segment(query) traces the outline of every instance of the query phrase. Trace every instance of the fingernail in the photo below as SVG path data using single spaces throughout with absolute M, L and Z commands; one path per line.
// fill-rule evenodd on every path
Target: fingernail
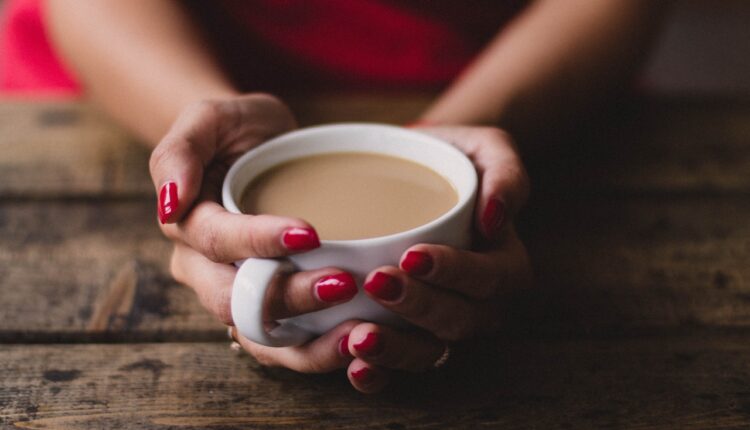
M 393 277 L 382 272 L 376 272 L 369 281 L 364 284 L 363 288 L 371 294 L 380 299 L 388 301 L 393 301 L 399 298 L 402 291 L 402 287 L 396 278 Z
M 382 343 L 380 340 L 380 335 L 377 333 L 368 333 L 365 338 L 358 343 L 354 344 L 353 346 L 355 350 L 369 356 L 375 356 L 379 354 L 382 350 Z
M 285 230 L 282 236 L 282 242 L 285 247 L 290 250 L 295 251 L 308 250 L 316 248 L 320 246 L 320 241 L 314 229 L 308 228 L 290 228 Z
M 353 356 L 350 352 L 348 347 L 349 335 L 347 334 L 340 339 L 338 347 L 339 351 L 340 354 L 344 357 L 353 357 Z
M 323 277 L 315 283 L 315 291 L 320 300 L 327 302 L 337 302 L 350 299 L 356 295 L 357 289 L 355 281 L 351 274 L 344 272 Z
M 411 275 L 418 275 L 416 276 L 424 275 L 430 272 L 433 266 L 433 261 L 431 255 L 418 251 L 409 251 L 404 257 L 401 263 L 401 268 Z
M 177 184 L 171 181 L 164 184 L 160 189 L 158 206 L 157 210 L 159 219 L 162 224 L 165 224 L 171 218 L 178 208 Z
M 352 377 L 356 380 L 362 383 L 366 383 L 371 380 L 372 372 L 369 367 L 364 367 L 357 370 L 351 372 Z
M 486 234 L 489 236 L 500 230 L 504 220 L 505 214 L 505 206 L 503 202 L 497 199 L 490 199 L 483 213 L 481 221 Z

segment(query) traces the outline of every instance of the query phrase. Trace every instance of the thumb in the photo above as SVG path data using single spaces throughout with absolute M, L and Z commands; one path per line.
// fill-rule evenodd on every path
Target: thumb
M 424 128 L 420 130 L 449 142 L 466 154 L 474 164 L 480 179 L 476 211 L 476 220 L 480 230 L 487 239 L 497 238 L 500 233 L 524 205 L 529 193 L 529 180 L 521 159 L 509 134 L 497 128 L 489 127 L 447 126 Z
M 174 223 L 181 221 L 200 193 L 205 168 L 216 158 L 221 162 L 229 163 L 231 159 L 272 137 L 296 127 L 296 122 L 290 110 L 280 99 L 268 94 L 255 93 L 228 99 L 200 101 L 186 108 L 153 152 L 150 161 L 150 170 L 159 198 L 158 208 L 159 218 L 162 223 Z
M 149 167 L 158 197 L 157 211 L 161 224 L 178 222 L 192 205 L 200 191 L 205 167 L 214 157 L 217 145 L 216 126 L 220 120 L 220 113 L 212 102 L 200 102 L 189 107 L 182 113 L 166 135 L 152 152 Z

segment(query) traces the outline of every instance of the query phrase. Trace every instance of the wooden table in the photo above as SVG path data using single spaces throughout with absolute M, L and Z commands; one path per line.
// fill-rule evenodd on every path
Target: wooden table
M 0 104 L 0 426 L 14 428 L 97 429 L 118 428 L 383 428 L 387 429 L 436 428 L 612 428 L 657 429 L 750 428 L 750 120 L 750 103 L 643 99 L 617 110 L 583 131 L 559 139 L 571 143 L 530 155 L 527 160 L 534 186 L 533 197 L 522 217 L 521 229 L 537 269 L 538 287 L 516 300 L 502 339 L 478 342 L 455 356 L 444 371 L 425 375 L 402 375 L 385 394 L 362 396 L 349 387 L 343 374 L 307 375 L 259 367 L 250 357 L 230 352 L 223 328 L 200 307 L 192 292 L 176 284 L 165 270 L 170 248 L 155 224 L 155 195 L 147 173 L 148 152 L 103 117 L 82 104 Z M 291 102 L 305 124 L 345 120 L 406 121 L 428 101 L 424 96 L 315 96 Z

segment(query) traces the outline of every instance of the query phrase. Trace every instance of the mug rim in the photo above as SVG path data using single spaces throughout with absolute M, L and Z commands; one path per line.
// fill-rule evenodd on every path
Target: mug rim
M 462 164 L 461 169 L 467 176 L 469 180 L 468 192 L 462 195 L 451 178 L 446 178 L 456 190 L 458 195 L 458 201 L 448 210 L 435 219 L 410 229 L 386 235 L 360 239 L 348 239 L 340 240 L 320 239 L 321 247 L 331 248 L 357 246 L 376 246 L 385 242 L 421 235 L 428 231 L 435 229 L 460 213 L 467 204 L 473 204 L 477 191 L 478 180 L 475 167 L 466 155 L 454 146 L 449 143 L 434 136 L 397 126 L 387 124 L 363 122 L 347 122 L 312 126 L 294 130 L 277 136 L 248 151 L 237 159 L 232 165 L 225 176 L 222 186 L 222 204 L 230 212 L 238 214 L 242 213 L 232 194 L 232 187 L 233 179 L 247 162 L 265 152 L 271 151 L 291 140 L 299 139 L 309 135 L 344 129 L 367 128 L 385 130 L 410 136 L 440 147 L 455 154 L 457 162 Z M 395 156 L 391 154 L 384 154 L 374 149 L 366 151 L 353 150 L 353 152 L 365 152 Z M 432 170 L 433 168 L 413 159 L 408 159 Z M 351 151 L 344 147 L 341 151 Z

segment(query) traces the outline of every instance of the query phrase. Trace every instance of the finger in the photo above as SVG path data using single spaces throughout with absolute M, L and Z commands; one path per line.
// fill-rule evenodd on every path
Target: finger
M 389 382 L 391 372 L 386 369 L 368 363 L 360 359 L 354 359 L 348 366 L 347 375 L 352 386 L 359 391 L 366 394 L 371 394 L 382 390 Z
M 302 373 L 324 373 L 346 367 L 353 359 L 351 355 L 347 354 L 340 346 L 349 332 L 358 322 L 354 321 L 348 321 L 341 324 L 322 336 L 300 346 L 278 348 L 265 346 L 255 343 L 244 337 L 238 336 L 236 330 L 233 332 L 235 337 L 242 347 L 256 359 L 261 365 L 273 367 L 284 367 Z
M 477 223 L 486 237 L 494 238 L 522 207 L 528 198 L 529 190 L 529 180 L 521 159 L 510 136 L 502 130 L 492 127 L 433 127 L 419 129 L 449 142 L 469 156 L 475 165 L 480 176 L 479 194 L 476 211 Z
M 525 282 L 522 278 L 528 272 L 526 252 L 511 252 L 513 246 L 481 252 L 462 250 L 443 245 L 419 244 L 408 249 L 403 255 L 400 262 L 401 269 L 413 277 L 432 285 L 457 292 L 473 298 L 489 298 L 495 296 L 500 289 L 509 290 L 524 286 Z
M 214 201 L 202 201 L 191 210 L 186 219 L 178 224 L 162 226 L 162 230 L 170 238 L 187 244 L 213 261 L 227 263 L 250 257 L 276 257 L 309 250 L 320 246 L 320 242 L 314 229 L 307 223 L 299 219 L 266 215 L 232 214 Z
M 434 363 L 440 358 L 445 348 L 444 344 L 428 333 L 406 332 L 398 331 L 388 327 L 370 323 L 361 323 L 351 330 L 348 340 L 348 349 L 354 356 L 372 364 L 391 369 L 411 371 L 423 371 L 432 368 Z
M 149 165 L 152 178 L 158 194 L 158 205 L 157 210 L 161 224 L 176 222 L 181 219 L 195 200 L 201 188 L 204 168 L 215 155 L 218 137 L 215 132 L 216 126 L 221 120 L 221 115 L 215 104 L 207 101 L 189 106 L 178 118 L 169 131 L 152 152 Z
M 274 320 L 282 319 L 323 309 L 349 301 L 357 294 L 358 290 L 353 275 L 334 268 L 325 268 L 306 272 L 298 272 L 277 278 L 273 285 L 269 288 L 265 307 L 268 311 L 268 318 Z
M 271 137 L 296 127 L 296 121 L 287 107 L 277 98 L 267 94 L 256 93 L 225 100 L 208 100 L 195 103 L 185 109 L 153 152 L 150 161 L 150 172 L 159 197 L 157 210 L 162 224 L 177 222 L 185 215 L 193 204 L 201 187 L 203 171 L 209 163 L 218 161 L 229 164 L 241 154 Z
M 299 272 L 279 278 L 276 283 L 269 288 L 266 307 L 269 319 L 276 320 L 319 310 L 348 301 L 358 292 L 355 281 L 351 275 L 334 268 L 327 268 L 306 272 Z M 215 263 L 194 250 L 182 244 L 176 244 L 171 261 L 171 270 L 174 278 L 179 282 L 193 289 L 204 307 L 226 325 L 233 325 L 231 310 L 231 292 L 237 270 L 232 265 Z
M 368 276 L 363 287 L 367 294 L 384 307 L 394 312 L 410 322 L 432 333 L 440 339 L 448 341 L 457 341 L 473 336 L 478 328 L 478 324 L 484 317 L 483 306 L 481 302 L 476 302 L 456 293 L 442 289 L 430 286 L 409 276 L 397 268 L 389 266 L 385 266 L 377 269 Z
M 193 289 L 204 307 L 226 325 L 233 325 L 230 302 L 232 287 L 237 270 L 234 266 L 212 262 L 199 253 L 189 247 L 182 244 L 176 244 L 171 259 L 170 270 L 175 280 Z

